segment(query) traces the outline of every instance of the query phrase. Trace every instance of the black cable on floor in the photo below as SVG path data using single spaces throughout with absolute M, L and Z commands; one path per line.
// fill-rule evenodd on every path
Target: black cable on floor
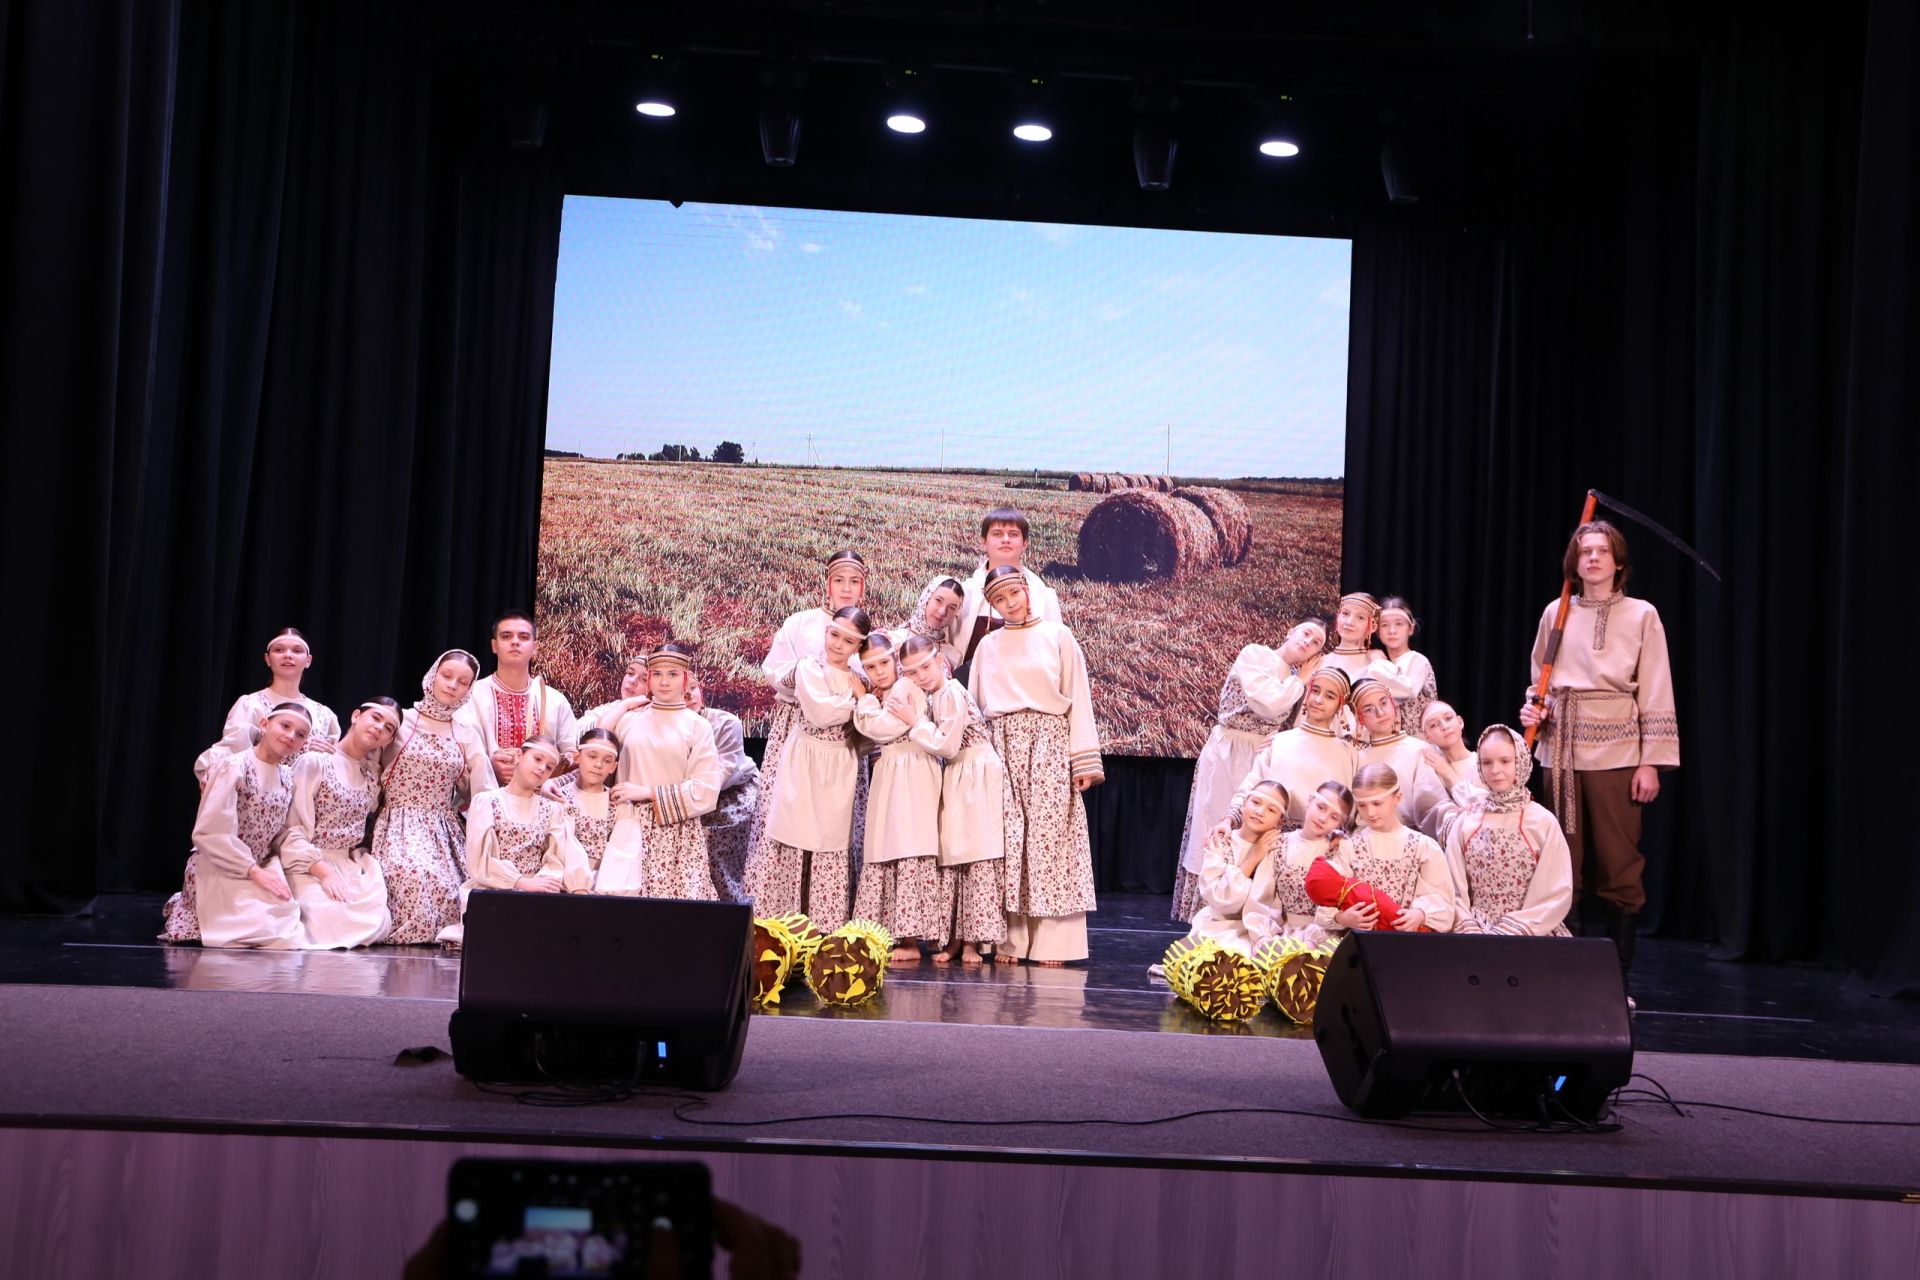
M 1311 1118 L 1359 1125 L 1446 1134 L 1472 1134 L 1486 1131 L 1481 1125 L 1460 1126 L 1385 1119 L 1301 1109 L 1270 1107 L 1226 1107 L 1197 1109 L 1169 1115 L 1140 1118 L 1081 1117 L 996 1119 L 944 1117 L 887 1113 L 823 1113 L 754 1119 L 702 1119 L 690 1113 L 693 1108 L 711 1105 L 711 1100 L 703 1097 L 675 1106 L 672 1115 L 687 1124 L 710 1127 L 758 1127 L 824 1121 L 868 1120 L 988 1128 L 1112 1126 L 1142 1128 L 1209 1116 L 1260 1115 Z M 1609 1132 L 1613 1130 L 1581 1130 L 1555 1121 L 1534 1125 L 1509 1128 L 1493 1126 L 1497 1131 L 1524 1134 L 1563 1133 L 1588 1131 Z

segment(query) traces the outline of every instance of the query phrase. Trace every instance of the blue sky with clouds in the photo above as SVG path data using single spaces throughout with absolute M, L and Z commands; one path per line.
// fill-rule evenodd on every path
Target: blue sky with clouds
M 602 457 L 676 441 L 710 451 L 721 439 L 737 439 L 762 461 L 796 463 L 813 456 L 828 465 L 966 466 L 1155 472 L 1164 469 L 1170 425 L 1174 474 L 1227 478 L 1260 475 L 1343 475 L 1351 243 L 1340 240 L 707 205 L 568 195 L 562 224 L 547 445 Z

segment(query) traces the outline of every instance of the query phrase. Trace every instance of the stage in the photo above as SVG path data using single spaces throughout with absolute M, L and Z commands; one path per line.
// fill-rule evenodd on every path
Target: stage
M 428 949 L 379 948 L 355 953 L 220 953 L 150 944 L 158 898 L 106 898 L 90 920 L 12 922 L 0 958 L 0 1109 L 10 1173 L 1 1219 L 22 1230 L 62 1204 L 59 1254 L 16 1255 L 10 1274 L 90 1274 L 78 1261 L 160 1225 L 94 1235 L 126 1187 L 199 1205 L 209 1181 L 267 1198 L 261 1207 L 298 1233 L 347 1205 L 389 1221 L 386 1251 L 313 1227 L 325 1272 L 393 1267 L 431 1228 L 446 1165 L 459 1154 L 557 1147 L 583 1159 L 701 1153 L 722 1188 L 804 1237 L 813 1275 L 1023 1273 L 1018 1259 L 1057 1236 L 1081 1246 L 1058 1254 L 1050 1274 L 1183 1274 L 1243 1267 L 1273 1251 L 1257 1224 L 1283 1221 L 1312 1256 L 1360 1266 L 1405 1246 L 1365 1230 L 1367 1217 L 1390 1208 L 1403 1230 L 1416 1221 L 1464 1262 L 1489 1222 L 1551 1220 L 1500 1242 L 1513 1264 L 1564 1274 L 1628 1271 L 1757 1274 L 1782 1266 L 1789 1237 L 1810 1269 L 1894 1275 L 1920 1256 L 1920 1149 L 1908 1128 L 1816 1124 L 1638 1098 L 1620 1108 L 1618 1133 L 1496 1133 L 1465 1117 L 1367 1123 L 1339 1106 L 1309 1036 L 1267 1011 L 1243 1029 L 1214 1028 L 1180 1006 L 1144 969 L 1175 933 L 1160 898 L 1109 896 L 1093 930 L 1094 963 L 1079 969 L 932 967 L 895 971 L 878 1001 L 853 1011 L 824 1011 L 796 987 L 778 1012 L 754 1017 L 736 1084 L 702 1103 L 667 1089 L 602 1106 L 539 1108 L 468 1084 L 445 1058 L 403 1065 L 402 1050 L 445 1045 L 460 961 Z M 1636 1070 L 1684 1100 L 1800 1115 L 1915 1120 L 1920 1090 L 1920 1032 L 1908 1006 L 1868 1000 L 1827 971 L 1713 964 L 1698 946 L 1647 941 L 1637 975 Z M 261 1258 L 239 1238 L 205 1274 L 246 1274 Z M 39 1229 L 8 1232 L 17 1250 L 54 1247 Z M 1700 1237 L 1684 1226 L 1710 1206 L 1719 1227 Z M 1690 1235 L 1678 1249 L 1658 1225 Z

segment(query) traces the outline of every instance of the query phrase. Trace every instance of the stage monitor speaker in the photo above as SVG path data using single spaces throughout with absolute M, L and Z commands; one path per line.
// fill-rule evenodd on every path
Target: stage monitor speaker
M 1626 996 L 1616 950 L 1609 940 L 1355 932 L 1342 941 L 1329 964 L 1314 1015 L 1314 1035 L 1335 1090 L 1344 1104 L 1361 1115 L 1383 1117 L 1419 1111 L 1463 1111 L 1533 1120 L 1590 1122 L 1605 1113 L 1608 1097 L 1631 1076 L 1633 1051 Z
M 723 1089 L 737 1073 L 747 1033 L 751 984 L 752 911 L 748 905 L 614 896 L 474 891 L 466 908 L 459 1004 L 449 1025 L 456 1070 L 473 1079 L 492 1081 L 629 1085 L 667 1083 L 703 1090 Z

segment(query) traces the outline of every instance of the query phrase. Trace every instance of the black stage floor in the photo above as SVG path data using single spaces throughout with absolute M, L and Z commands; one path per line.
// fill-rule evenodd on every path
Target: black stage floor
M 1711 960 L 1707 944 L 1642 938 L 1630 989 L 1640 1006 L 1634 1024 L 1636 1050 L 1661 1053 L 1714 1054 L 1920 1064 L 1920 1005 L 1873 998 L 1837 971 L 1811 966 L 1742 964 Z M 156 943 L 163 894 L 115 894 L 98 898 L 93 915 L 79 918 L 10 918 L 0 933 L 0 983 L 307 993 L 452 1001 L 457 997 L 459 960 L 428 947 L 376 947 L 350 953 L 215 952 Z M 1218 1027 L 1193 1014 L 1145 971 L 1182 931 L 1169 920 L 1164 896 L 1105 894 L 1091 924 L 1092 960 L 1082 968 L 920 966 L 893 970 L 880 997 L 862 1009 L 825 1016 L 970 1025 L 1311 1038 L 1270 1008 L 1242 1027 Z M 787 1018 L 824 1015 L 805 988 L 795 984 L 772 1016 Z

